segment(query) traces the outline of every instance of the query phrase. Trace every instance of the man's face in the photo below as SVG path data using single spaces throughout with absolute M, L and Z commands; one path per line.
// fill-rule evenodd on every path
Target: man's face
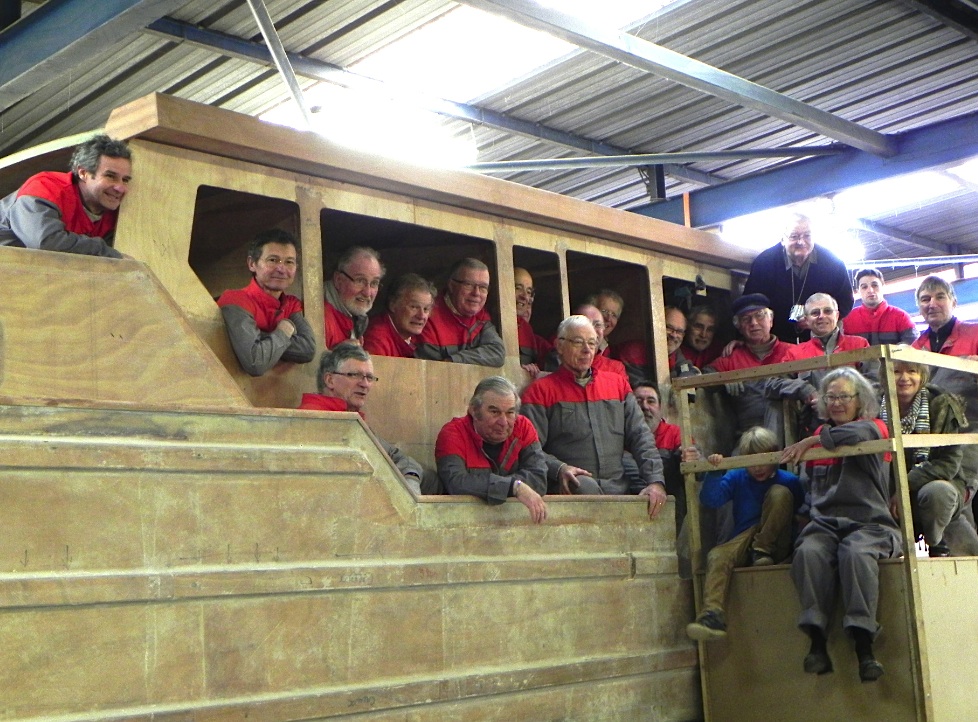
M 606 331 L 606 327 L 603 316 L 599 310 L 594 306 L 586 305 L 579 308 L 578 314 L 586 317 L 591 321 L 596 333 L 597 341 L 599 346 L 604 338 Z
M 131 177 L 131 162 L 126 159 L 101 156 L 94 175 L 83 169 L 76 169 L 79 180 L 79 189 L 84 206 L 93 213 L 98 214 L 118 209 L 127 192 Z
M 333 281 L 344 307 L 353 315 L 364 315 L 371 309 L 378 292 L 382 278 L 381 266 L 378 260 L 368 255 L 361 255 L 356 257 L 350 262 L 345 270 L 336 270 L 333 275 Z
M 327 373 L 324 378 L 324 383 L 329 395 L 342 399 L 347 405 L 347 410 L 359 412 L 365 403 L 373 384 L 373 369 L 372 362 L 349 359 L 341 363 L 336 373 Z M 349 377 L 345 374 L 356 374 Z
M 883 281 L 871 275 L 866 275 L 858 279 L 858 289 L 863 305 L 870 309 L 875 309 L 884 300 L 883 289 Z
M 532 306 L 535 296 L 535 290 L 533 286 L 533 280 L 530 274 L 524 269 L 516 269 L 514 272 L 516 309 L 517 317 L 529 321 L 532 314 Z
M 936 330 L 948 323 L 958 302 L 943 290 L 937 289 L 935 290 L 919 290 L 917 296 L 918 306 L 920 313 L 931 329 Z
M 604 333 L 604 337 L 609 337 L 616 327 L 623 309 L 621 304 L 620 304 L 612 298 L 605 296 L 600 296 L 597 300 L 597 308 L 601 313 L 605 324 Z
M 413 290 L 401 294 L 390 306 L 391 318 L 396 331 L 404 338 L 420 334 L 430 316 L 433 304 L 433 299 L 431 293 L 421 290 Z
M 514 430 L 517 413 L 516 397 L 512 394 L 501 394 L 489 391 L 484 394 L 481 407 L 477 409 L 469 406 L 469 413 L 472 417 L 474 427 L 479 436 L 488 443 L 495 444 L 501 443 L 510 437 Z
M 773 319 L 770 309 L 757 309 L 744 312 L 737 316 L 737 324 L 742 336 L 747 343 L 754 345 L 765 343 L 770 339 Z
M 264 245 L 261 250 L 261 257 L 256 261 L 248 259 L 248 267 L 254 276 L 256 282 L 262 290 L 277 298 L 288 288 L 292 285 L 297 271 L 297 252 L 295 246 L 291 244 L 282 244 L 272 242 Z
M 489 271 L 469 268 L 464 268 L 457 271 L 453 278 L 449 280 L 448 287 L 449 300 L 461 316 L 476 316 L 484 307 L 488 296 L 490 285 L 490 276 Z
M 566 332 L 566 336 L 557 340 L 556 347 L 558 357 L 562 366 L 567 368 L 577 376 L 583 376 L 590 368 L 594 358 L 598 342 L 597 334 L 592 326 L 576 326 L 571 328 Z
M 685 338 L 687 344 L 694 349 L 698 351 L 705 351 L 713 342 L 715 336 L 716 326 L 716 318 L 706 313 L 701 313 L 696 316 L 688 326 Z
M 812 252 L 814 245 L 811 234 L 810 225 L 807 220 L 800 220 L 786 232 L 782 239 L 782 244 L 794 266 L 801 266 Z
M 666 312 L 666 326 L 667 348 L 669 354 L 675 353 L 679 348 L 683 341 L 686 331 L 686 319 L 682 312 L 674 309 L 671 309 Z
M 643 386 L 635 389 L 633 393 L 647 423 L 651 427 L 656 425 L 661 419 L 660 401 L 657 393 L 655 389 Z
M 836 328 L 838 324 L 839 316 L 838 310 L 826 299 L 820 299 L 814 303 L 806 306 L 805 309 L 811 331 L 815 336 L 824 337 L 832 333 Z

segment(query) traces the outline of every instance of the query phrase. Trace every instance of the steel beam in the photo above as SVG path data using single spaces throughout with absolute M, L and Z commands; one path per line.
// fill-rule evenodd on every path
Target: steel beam
M 836 156 L 800 160 L 764 173 L 690 192 L 691 224 L 695 227 L 713 226 L 735 217 L 795 203 L 837 192 L 849 187 L 907 173 L 963 161 L 978 155 L 978 113 L 972 113 L 894 135 L 898 151 L 894 158 L 884 159 L 852 148 Z M 642 214 L 679 223 L 683 222 L 683 199 L 677 198 L 633 210 Z
M 0 33 L 0 109 L 7 108 L 76 66 L 102 53 L 143 29 L 146 25 L 186 4 L 186 0 L 51 0 Z
M 933 251 L 943 255 L 950 255 L 954 252 L 950 245 L 922 235 L 910 233 L 893 228 L 881 223 L 867 219 L 858 219 L 853 229 L 860 230 L 875 234 L 882 237 L 900 241 L 928 251 Z
M 529 0 L 457 0 L 464 4 L 505 17 L 520 24 L 537 29 L 625 64 L 660 76 L 694 89 L 807 129 L 831 139 L 882 157 L 892 156 L 896 150 L 891 139 L 885 135 L 744 79 L 619 30 L 595 27 L 578 18 L 538 4 Z
M 579 149 L 597 155 L 623 155 L 631 152 L 619 147 L 549 127 L 545 125 L 522 120 L 477 106 L 412 93 L 411 102 L 425 109 L 447 117 L 463 120 L 528 137 L 542 139 L 555 144 Z M 231 57 L 269 66 L 273 63 L 268 48 L 257 42 L 205 29 L 167 17 L 151 23 L 146 29 L 169 40 L 178 40 Z M 395 93 L 394 89 L 380 81 L 353 72 L 332 64 L 305 57 L 295 53 L 287 53 L 288 60 L 298 75 L 335 84 L 343 87 L 360 89 L 389 96 Z M 721 178 L 675 164 L 665 164 L 664 169 L 668 176 L 700 185 L 709 185 L 722 182 Z

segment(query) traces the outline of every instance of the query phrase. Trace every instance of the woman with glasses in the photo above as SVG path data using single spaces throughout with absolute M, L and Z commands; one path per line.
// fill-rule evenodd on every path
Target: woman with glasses
M 915 533 L 923 536 L 929 548 L 929 556 L 978 555 L 978 535 L 961 512 L 970 499 L 966 485 L 967 477 L 962 468 L 963 447 L 958 445 L 906 449 L 907 480 L 909 484 Z M 959 396 L 928 385 L 931 369 L 923 364 L 904 361 L 894 361 L 894 371 L 900 424 L 903 434 L 956 434 L 968 428 L 964 399 Z M 886 421 L 890 413 L 884 401 L 880 417 Z M 896 516 L 895 499 L 890 508 Z
M 890 511 L 889 454 L 881 453 L 807 461 L 806 466 L 809 485 L 811 520 L 798 537 L 791 573 L 802 605 L 798 626 L 811 638 L 811 648 L 804 660 L 804 671 L 819 675 L 834 670 L 827 651 L 827 624 L 833 608 L 837 585 L 841 587 L 844 608 L 843 627 L 854 642 L 861 682 L 876 681 L 883 673 L 883 666 L 874 658 L 872 644 L 881 629 L 876 619 L 879 582 L 878 560 L 902 554 L 897 524 Z M 782 454 L 781 463 L 797 463 L 813 446 L 830 450 L 889 437 L 885 423 L 876 418 L 879 406 L 871 384 L 855 369 L 844 367 L 833 370 L 821 381 L 818 404 L 820 415 L 829 420 L 815 431 L 815 435 L 787 447 Z

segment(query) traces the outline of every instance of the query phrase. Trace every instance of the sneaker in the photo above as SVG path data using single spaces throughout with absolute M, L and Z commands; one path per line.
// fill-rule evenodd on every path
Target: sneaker
M 940 557 L 949 557 L 950 555 L 949 547 L 942 541 L 941 543 L 929 546 L 928 555 L 933 558 Z
M 871 655 L 870 657 L 859 660 L 859 675 L 861 682 L 873 682 L 878 680 L 884 673 L 883 666 L 874 658 Z
M 826 651 L 812 649 L 804 659 L 803 666 L 805 673 L 821 675 L 833 672 L 832 662 Z
M 701 613 L 694 622 L 688 624 L 686 628 L 687 636 L 696 641 L 709 641 L 715 639 L 726 637 L 726 625 L 720 613 L 712 610 L 708 610 Z
M 770 566 L 775 564 L 775 561 L 769 553 L 755 549 L 751 549 L 750 558 L 751 566 L 757 567 L 764 566 Z

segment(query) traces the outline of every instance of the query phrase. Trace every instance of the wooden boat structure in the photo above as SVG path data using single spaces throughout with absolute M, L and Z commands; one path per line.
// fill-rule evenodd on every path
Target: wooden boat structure
M 732 588 L 729 640 L 698 650 L 683 633 L 694 614 L 694 584 L 679 577 L 671 513 L 651 523 L 635 497 L 553 499 L 546 524 L 534 526 L 516 501 L 492 509 L 476 499 L 414 494 L 399 477 L 373 435 L 397 442 L 432 472 L 434 435 L 450 417 L 461 414 L 478 379 L 497 372 L 525 384 L 518 358 L 512 268 L 529 268 L 538 290 L 534 321 L 539 334 L 551 330 L 579 298 L 609 285 L 627 301 L 616 339 L 645 343 L 659 381 L 669 381 L 662 310 L 671 297 L 706 287 L 707 299 L 723 308 L 749 257 L 710 234 L 465 172 L 421 168 L 345 149 L 316 136 L 158 94 L 114 110 L 106 132 L 131 140 L 135 180 L 120 214 L 115 247 L 137 260 L 112 260 L 0 247 L 7 292 L 0 310 L 0 666 L 0 719 L 319 719 L 352 715 L 365 720 L 516 720 L 959 719 L 966 714 L 968 660 L 978 636 L 974 619 L 975 559 L 917 560 L 912 554 L 884 566 L 881 657 L 888 673 L 877 686 L 861 686 L 837 649 L 837 674 L 816 678 L 801 673 L 804 637 L 793 627 L 797 606 L 785 567 L 737 571 Z M 293 287 L 322 341 L 322 284 L 344 247 L 369 244 L 381 252 L 390 278 L 412 270 L 440 283 L 453 260 L 474 255 L 490 265 L 494 286 L 488 305 L 508 349 L 503 369 L 402 359 L 375 358 L 378 383 L 366 407 L 369 426 L 356 414 L 295 411 L 301 393 L 315 389 L 315 364 L 281 364 L 260 379 L 244 375 L 232 354 L 214 298 L 223 290 L 246 285 L 245 247 L 257 230 L 284 227 L 300 238 L 301 275 Z M 71 148 L 56 144 L 0 162 L 0 193 L 8 193 L 34 171 L 64 167 Z M 712 424 L 705 393 L 692 407 L 683 391 L 678 398 L 685 433 L 722 447 L 726 424 Z M 705 376 L 684 385 L 714 385 L 723 377 Z M 887 368 L 898 352 L 882 351 Z

